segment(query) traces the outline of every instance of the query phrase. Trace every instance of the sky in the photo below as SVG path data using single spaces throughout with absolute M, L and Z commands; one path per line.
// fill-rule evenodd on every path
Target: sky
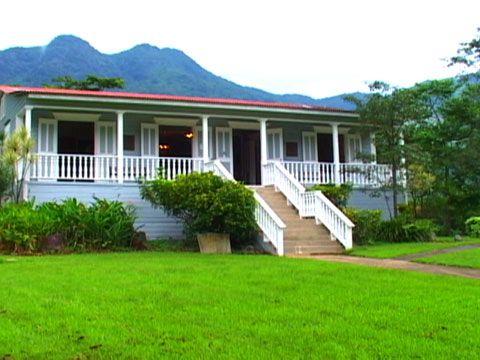
M 299 93 L 318 98 L 356 91 L 366 91 L 368 81 L 381 80 L 397 86 L 409 86 L 424 80 L 452 76 L 457 70 L 447 67 L 445 59 L 455 54 L 459 43 L 473 39 L 480 24 L 480 0 L 433 0 L 382 0 L 350 0 L 319 1 L 302 0 L 250 1 L 177 0 L 172 1 L 137 0 L 133 1 L 84 0 L 80 1 L 34 0 L 2 2 L 0 45 L 1 50 L 14 46 L 30 46 L 47 45 L 56 35 L 71 34 L 82 38 L 103 53 L 115 53 L 143 43 L 180 49 L 209 71 L 242 85 L 255 87 L 276 93 Z

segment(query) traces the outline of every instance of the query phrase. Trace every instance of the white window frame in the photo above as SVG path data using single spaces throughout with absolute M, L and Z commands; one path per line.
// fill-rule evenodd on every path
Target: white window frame
M 38 135 L 37 144 L 37 153 L 42 154 L 57 154 L 58 152 L 58 121 L 55 119 L 46 119 L 40 118 L 38 121 L 38 126 L 37 137 Z M 54 130 L 53 137 L 52 142 L 53 140 L 53 150 L 52 152 L 46 151 L 41 151 L 42 148 L 44 144 L 42 142 L 41 130 L 42 124 L 46 124 L 48 129 L 48 125 L 54 125 Z M 50 148 L 49 147 L 47 142 L 46 149 Z M 48 136 L 46 136 L 47 141 L 48 141 Z
M 267 129 L 267 159 L 270 160 L 282 161 L 284 157 L 284 150 L 283 133 L 283 129 L 281 128 L 269 128 L 271 129 Z M 270 154 L 269 152 L 268 141 L 269 135 L 272 135 L 272 147 L 273 153 L 275 150 L 275 134 L 279 134 L 279 150 L 280 152 L 279 157 L 274 157 L 274 154 Z
M 99 122 L 95 122 L 95 152 L 94 150 L 95 155 L 116 155 L 117 153 L 116 133 L 117 129 L 116 122 L 97 121 Z M 113 129 L 113 153 L 111 154 L 101 154 L 100 151 L 100 128 L 101 126 L 110 127 Z
M 159 126 L 158 124 L 146 123 L 142 123 L 141 126 L 141 136 L 140 143 L 141 153 L 141 157 L 159 157 Z M 144 151 L 145 147 L 144 146 L 145 141 L 144 136 L 144 129 L 153 129 L 155 133 L 155 138 L 156 142 L 155 149 L 155 154 L 153 155 L 146 155 Z
M 199 152 L 199 142 L 200 138 L 199 135 L 199 131 L 203 131 L 202 126 L 196 126 L 192 129 L 193 133 L 193 137 L 192 146 L 193 146 L 192 153 L 193 157 L 201 157 L 204 155 Z M 209 145 L 209 157 L 212 158 L 213 154 L 213 131 L 212 127 L 208 126 L 209 135 L 208 133 Z
M 216 127 L 215 130 L 215 136 L 216 144 L 215 149 L 216 147 L 215 159 L 219 160 L 222 162 L 227 162 L 229 163 L 229 167 L 230 173 L 234 174 L 233 173 L 233 139 L 232 128 L 228 127 Z M 229 152 L 230 156 L 228 157 L 219 156 L 219 140 L 218 142 L 220 132 L 224 132 L 228 133 L 230 139 L 229 144 Z
M 302 158 L 304 162 L 307 161 L 311 162 L 312 161 L 318 162 L 318 143 L 317 132 L 312 131 L 314 132 L 302 132 L 302 154 L 303 158 Z M 306 155 L 307 150 L 305 145 L 306 143 L 305 138 L 308 136 L 312 136 L 314 141 L 313 143 L 314 145 L 314 159 L 305 160 L 307 156 Z
M 347 158 L 347 162 L 350 163 L 357 163 L 361 161 L 356 157 L 357 153 L 361 153 L 363 149 L 362 139 L 360 134 L 348 134 L 345 136 L 345 140 L 346 144 L 345 143 Z M 358 141 L 360 148 L 358 152 L 354 152 L 354 150 L 351 145 L 351 141 Z

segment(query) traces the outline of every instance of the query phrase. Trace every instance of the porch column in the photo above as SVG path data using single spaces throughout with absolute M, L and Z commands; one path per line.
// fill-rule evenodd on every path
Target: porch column
M 374 132 L 370 132 L 370 152 L 372 156 L 372 163 L 375 164 L 377 163 L 376 151 L 375 138 L 375 134 Z
M 30 133 L 31 135 L 32 117 L 32 107 L 25 107 L 25 127 L 29 135 Z
M 340 185 L 340 162 L 339 143 L 339 139 L 338 124 L 334 123 L 331 124 L 332 128 L 333 152 L 334 172 L 334 181 L 336 185 Z
M 202 139 L 203 159 L 204 163 L 208 162 L 209 160 L 209 137 L 208 122 L 208 118 L 210 118 L 206 115 L 202 117 Z
M 122 184 L 124 179 L 124 112 L 117 112 L 117 162 L 118 160 L 117 169 L 117 179 L 118 183 Z
M 263 118 L 264 119 L 260 119 L 260 134 L 261 156 L 261 184 L 263 185 L 265 184 L 264 167 L 268 162 L 267 147 L 267 119 Z

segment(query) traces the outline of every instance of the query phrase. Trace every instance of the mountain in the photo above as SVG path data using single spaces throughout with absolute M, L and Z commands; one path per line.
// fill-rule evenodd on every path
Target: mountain
M 126 80 L 126 91 L 212 97 L 216 97 L 299 103 L 352 109 L 353 105 L 343 100 L 343 95 L 320 99 L 297 94 L 278 95 L 255 88 L 242 86 L 218 76 L 206 70 L 180 50 L 169 48 L 160 48 L 146 44 L 142 44 L 125 51 L 111 55 L 101 53 L 84 40 L 70 35 L 63 35 L 57 37 L 44 47 L 12 48 L 0 52 L 0 84 L 19 84 L 27 86 L 40 86 L 50 82 L 55 77 L 68 75 L 77 78 L 82 78 L 89 74 L 108 77 L 120 77 Z

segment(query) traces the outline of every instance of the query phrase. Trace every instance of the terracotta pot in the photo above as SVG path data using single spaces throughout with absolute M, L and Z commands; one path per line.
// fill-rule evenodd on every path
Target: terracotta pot
M 201 254 L 202 253 L 231 253 L 230 237 L 229 234 L 211 233 L 205 233 L 201 234 L 197 234 L 197 240 L 199 244 Z

